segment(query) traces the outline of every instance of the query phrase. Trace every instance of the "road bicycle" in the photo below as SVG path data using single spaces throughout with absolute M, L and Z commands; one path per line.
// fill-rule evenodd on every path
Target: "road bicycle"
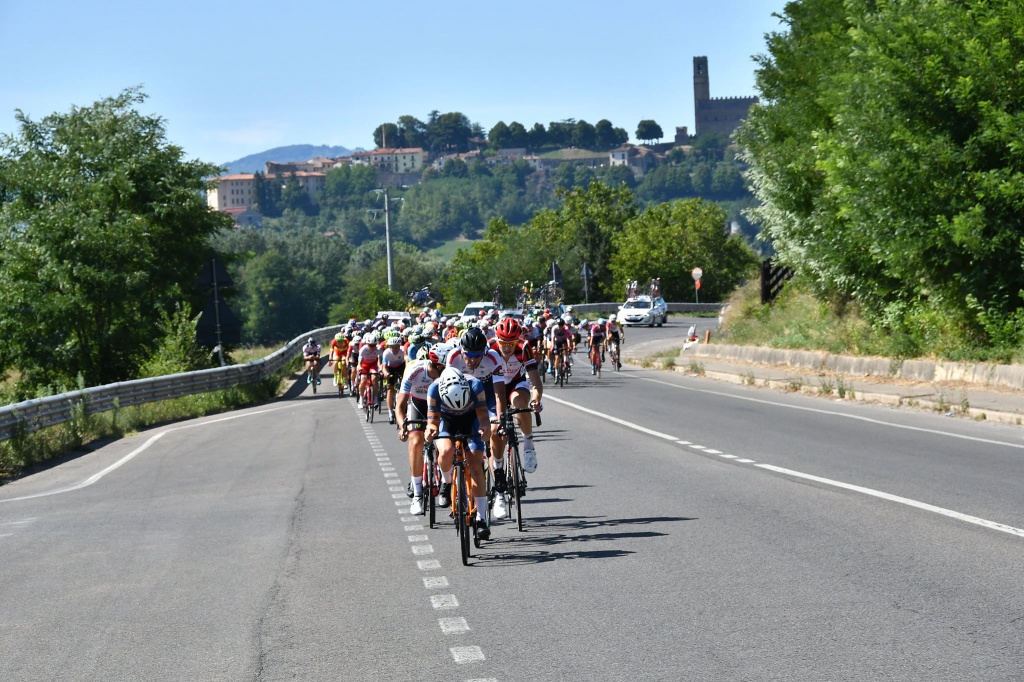
M 600 379 L 602 365 L 601 354 L 601 348 L 596 344 L 592 344 L 590 350 L 590 360 L 592 364 L 592 372 Z
M 615 372 L 620 370 L 619 353 L 619 343 L 616 341 L 609 341 L 609 353 L 610 361 Z
M 334 384 L 338 389 L 338 394 L 339 398 L 344 397 L 345 385 L 345 377 L 346 373 L 343 361 L 335 360 L 333 363 L 333 378 Z
M 314 394 L 316 394 L 319 381 L 319 355 L 318 357 L 313 358 L 309 367 L 307 370 L 307 384 L 311 385 Z
M 423 514 L 428 516 L 429 528 L 433 529 L 436 524 L 436 498 L 439 493 L 442 481 L 437 460 L 436 448 L 432 442 L 424 440 L 422 452 L 423 465 L 422 474 Z M 406 420 L 402 428 L 406 434 L 414 427 L 425 428 L 427 422 L 423 420 Z
M 451 515 L 455 522 L 455 528 L 459 539 L 461 555 L 463 565 L 468 565 L 471 556 L 470 543 L 471 537 L 474 546 L 479 548 L 480 544 L 475 523 L 476 512 L 473 482 L 468 470 L 469 435 L 464 434 L 454 434 L 447 436 L 438 436 L 437 439 L 446 438 L 454 443 L 454 472 L 453 489 L 451 493 Z
M 373 403 L 373 375 L 368 380 L 364 382 L 364 386 L 361 398 L 362 407 L 363 409 L 366 422 L 372 423 L 374 419 L 374 415 L 375 407 Z
M 561 363 L 556 363 L 555 376 L 557 384 L 561 387 L 567 382 L 572 373 L 571 366 L 572 366 L 571 357 L 564 345 L 559 352 L 561 359 Z
M 492 489 L 489 498 L 491 509 L 497 495 L 506 495 L 506 506 L 511 513 L 514 506 L 518 531 L 523 531 L 523 521 L 521 501 L 526 494 L 527 484 L 525 473 L 519 451 L 519 441 L 514 414 L 535 412 L 532 407 L 522 408 L 508 407 L 500 418 L 500 427 L 506 440 L 505 451 L 505 464 L 504 468 L 495 472 L 505 477 L 505 492 L 498 492 Z M 541 419 L 537 414 L 538 425 Z

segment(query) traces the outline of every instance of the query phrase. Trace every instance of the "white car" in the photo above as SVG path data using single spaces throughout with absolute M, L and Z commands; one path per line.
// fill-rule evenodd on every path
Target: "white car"
M 629 299 L 620 307 L 618 315 L 621 322 L 628 326 L 641 325 L 652 326 L 656 325 L 660 327 L 667 321 L 668 312 L 667 305 L 662 297 L 638 296 Z
M 467 304 L 462 312 L 460 319 L 466 322 L 475 322 L 480 319 L 479 315 L 481 311 L 487 312 L 493 309 L 498 311 L 499 305 L 492 301 L 475 301 Z

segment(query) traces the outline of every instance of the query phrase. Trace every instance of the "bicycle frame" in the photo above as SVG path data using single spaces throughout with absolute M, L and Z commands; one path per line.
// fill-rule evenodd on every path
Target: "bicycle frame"
M 455 527 L 459 538 L 463 565 L 468 565 L 471 552 L 469 547 L 470 533 L 474 535 L 474 545 L 480 546 L 475 538 L 476 532 L 476 526 L 474 522 L 476 511 L 472 478 L 469 474 L 468 467 L 469 436 L 465 434 L 454 434 L 447 436 L 438 436 L 437 439 L 448 439 L 452 441 L 454 446 L 454 489 L 451 496 L 451 515 L 455 522 Z

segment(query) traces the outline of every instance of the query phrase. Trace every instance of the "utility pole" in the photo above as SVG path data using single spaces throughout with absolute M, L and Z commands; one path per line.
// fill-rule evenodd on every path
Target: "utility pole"
M 392 247 L 392 243 L 390 229 L 390 205 L 389 188 L 371 190 L 379 196 L 383 195 L 384 199 L 385 238 L 386 242 L 387 273 L 388 285 L 390 290 L 394 291 L 394 273 Z M 373 209 L 368 212 L 376 214 L 380 209 Z M 394 200 L 398 201 L 404 200 L 400 197 Z

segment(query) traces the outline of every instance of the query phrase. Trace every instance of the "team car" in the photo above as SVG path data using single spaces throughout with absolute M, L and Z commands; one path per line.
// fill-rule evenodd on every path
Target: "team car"
M 656 325 L 660 327 L 667 321 L 668 311 L 667 305 L 662 297 L 639 296 L 629 299 L 619 307 L 619 318 L 622 323 L 628 326 L 641 325 L 652 326 Z

